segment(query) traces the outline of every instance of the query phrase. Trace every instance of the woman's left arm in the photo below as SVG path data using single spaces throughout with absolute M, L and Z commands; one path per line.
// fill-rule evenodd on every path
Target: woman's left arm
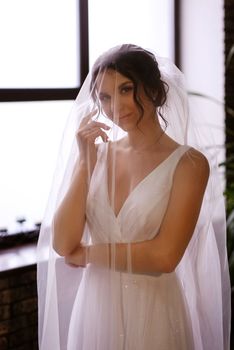
M 204 194 L 209 176 L 209 165 L 207 160 L 204 155 L 193 149 L 191 149 L 183 155 L 178 164 L 174 174 L 173 184 L 167 209 L 165 214 L 158 234 L 151 240 L 134 243 L 130 243 L 132 267 L 132 272 L 145 274 L 150 273 L 169 273 L 173 271 L 180 261 L 193 234 L 198 218 Z M 111 253 L 110 245 L 106 244 L 97 244 L 99 245 L 81 246 L 76 249 L 73 253 L 66 257 L 66 261 L 71 264 L 83 266 L 87 263 L 92 263 L 109 268 Z M 127 271 L 127 243 L 117 243 L 115 246 L 115 262 L 116 270 L 124 272 Z

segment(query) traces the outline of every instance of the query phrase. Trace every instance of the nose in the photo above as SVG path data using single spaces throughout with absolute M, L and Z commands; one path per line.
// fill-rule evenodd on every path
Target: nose
M 117 119 L 118 120 L 121 115 L 122 112 L 124 108 L 124 104 L 123 99 L 120 98 L 122 97 L 116 96 L 112 99 L 111 104 L 111 111 L 112 117 L 113 119 Z

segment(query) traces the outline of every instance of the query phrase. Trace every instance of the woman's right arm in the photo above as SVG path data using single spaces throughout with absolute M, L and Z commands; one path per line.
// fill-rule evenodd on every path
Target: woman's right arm
M 83 161 L 79 161 L 75 168 L 71 184 L 69 189 L 56 212 L 54 218 L 53 228 L 54 230 L 53 242 L 53 246 L 56 251 L 59 255 L 64 256 L 73 251 L 79 244 L 81 240 L 83 233 L 85 223 L 86 219 L 85 214 L 87 193 L 88 189 L 87 180 L 87 169 L 86 165 Z
M 95 110 L 82 120 L 77 135 L 77 141 L 79 149 L 79 159 L 76 164 L 69 189 L 58 208 L 54 216 L 53 225 L 53 247 L 59 255 L 64 256 L 69 254 L 79 246 L 83 233 L 86 220 L 86 204 L 88 189 L 88 170 L 92 172 L 97 160 L 97 149 L 95 143 L 97 137 L 101 136 L 103 141 L 107 143 L 108 139 L 106 134 L 102 129 L 107 130 L 110 128 L 103 123 L 97 122 L 91 120 L 92 116 L 96 114 Z

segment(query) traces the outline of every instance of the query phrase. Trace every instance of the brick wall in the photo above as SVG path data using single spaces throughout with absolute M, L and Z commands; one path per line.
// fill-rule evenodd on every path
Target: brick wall
M 23 268 L 21 268 L 2 273 L 0 275 L 0 350 L 34 350 L 38 349 L 37 342 L 37 300 L 36 277 L 36 265 Z

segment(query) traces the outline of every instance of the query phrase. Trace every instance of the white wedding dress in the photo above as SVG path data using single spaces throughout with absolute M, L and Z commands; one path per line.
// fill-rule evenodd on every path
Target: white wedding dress
M 98 150 L 98 159 L 90 181 L 86 212 L 87 221 L 81 243 L 86 244 L 100 244 L 104 252 L 104 267 L 109 265 L 109 245 L 111 249 L 111 269 L 89 264 L 84 268 L 70 265 L 53 249 L 54 220 L 57 210 L 71 187 L 73 173 L 81 151 L 77 145 L 77 132 L 87 120 L 88 116 L 93 115 L 91 120 L 107 124 L 111 129 L 103 129 L 113 144 L 128 134 L 113 121 L 118 119 L 118 103 L 111 103 L 113 114 L 113 120 L 106 118 L 100 99 L 97 82 L 102 79 L 106 63 L 120 47 L 108 51 L 98 58 L 95 65 L 100 63 L 100 73 L 94 78 L 92 69 L 85 80 L 70 113 L 63 135 L 52 185 L 40 232 L 37 253 L 39 346 L 40 350 L 229 350 L 231 311 L 231 293 L 226 244 L 226 217 L 224 200 L 217 160 L 219 150 L 211 127 L 197 115 L 198 111 L 196 103 L 188 105 L 188 97 L 183 75 L 171 61 L 155 56 L 162 80 L 168 86 L 166 102 L 155 110 L 156 116 L 160 114 L 167 122 L 166 132 L 169 137 L 182 145 L 143 179 L 128 196 L 118 215 L 114 214 L 115 152 L 111 154 L 113 159 L 108 159 L 108 163 L 111 168 L 107 168 L 107 159 L 108 143 L 100 143 Z M 161 274 L 134 274 L 131 270 L 131 243 L 150 241 L 158 233 L 169 201 L 175 170 L 180 158 L 189 148 L 188 144 L 204 154 L 208 160 L 210 167 L 210 174 L 198 220 L 191 239 L 179 264 L 174 272 Z M 115 260 L 115 243 L 125 243 L 127 267 L 125 273 L 117 271 Z M 123 52 L 136 54 L 145 50 L 126 45 Z M 112 196 L 108 195 L 107 170 L 112 174 L 109 192 Z M 92 156 L 88 149 L 87 157 Z M 140 99 L 135 107 L 139 108 Z
M 184 296 L 183 290 L 176 272 L 150 275 L 115 272 L 89 264 L 84 271 L 84 275 L 74 303 L 68 335 L 68 350 L 193 350 L 194 346 L 191 323 Z M 180 145 L 174 152 L 143 179 L 129 195 L 117 216 L 113 212 L 109 202 L 107 186 L 107 148 L 104 144 L 99 150 L 98 159 L 91 181 L 87 202 L 87 224 L 93 244 L 107 242 L 111 228 L 112 242 L 138 242 L 152 239 L 157 233 L 161 223 L 168 203 L 174 172 L 180 158 L 189 147 Z

